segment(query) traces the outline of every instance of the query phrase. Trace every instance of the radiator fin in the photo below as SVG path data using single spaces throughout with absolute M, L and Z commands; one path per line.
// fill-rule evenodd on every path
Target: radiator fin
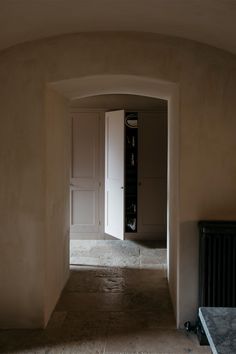
M 200 236 L 199 259 L 199 306 L 230 307 L 236 307 L 236 222 L 202 221 L 199 222 Z

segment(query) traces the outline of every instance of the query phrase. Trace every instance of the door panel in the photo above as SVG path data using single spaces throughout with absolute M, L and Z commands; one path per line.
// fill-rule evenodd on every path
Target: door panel
M 99 166 L 99 121 L 100 117 L 99 113 L 78 113 L 73 115 L 72 122 L 72 178 L 87 179 L 92 180 L 96 180 L 99 174 L 98 172 Z
M 108 112 L 105 117 L 106 122 L 105 124 L 106 128 L 105 135 L 105 233 L 120 239 L 124 239 L 124 110 L 120 111 Z
M 98 232 L 98 222 L 97 215 L 96 211 L 98 207 L 97 205 L 98 201 L 98 195 L 97 191 L 77 189 L 76 188 L 71 191 L 71 211 L 72 209 L 71 218 L 71 226 L 73 227 L 74 231 L 79 230 L 76 232 Z
M 100 128 L 100 114 L 97 112 L 82 112 L 80 113 L 74 113 L 72 117 L 72 160 L 71 183 L 71 233 L 78 233 L 78 239 L 80 233 L 98 233 L 100 228 L 99 223 L 99 203 L 100 173 L 99 169 L 100 153 L 100 144 L 99 140 Z

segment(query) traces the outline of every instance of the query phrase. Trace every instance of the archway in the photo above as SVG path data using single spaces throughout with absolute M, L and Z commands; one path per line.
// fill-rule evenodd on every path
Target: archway
M 179 236 L 179 169 L 178 165 L 179 161 L 179 98 L 178 85 L 174 83 L 154 79 L 146 77 L 130 75 L 96 75 L 77 78 L 51 83 L 49 86 L 63 95 L 70 100 L 104 94 L 127 94 L 138 95 L 156 98 L 164 99 L 168 101 L 168 164 L 167 187 L 167 260 L 169 288 L 176 317 L 177 326 L 179 326 L 179 291 L 178 287 L 179 263 L 178 258 Z

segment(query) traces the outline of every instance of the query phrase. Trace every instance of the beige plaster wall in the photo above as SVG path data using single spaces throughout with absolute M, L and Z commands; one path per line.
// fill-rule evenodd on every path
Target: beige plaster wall
M 179 267 L 172 275 L 173 280 L 177 285 L 177 318 L 179 323 L 195 318 L 197 302 L 197 237 L 196 224 L 199 219 L 236 219 L 236 161 L 235 157 L 236 141 L 235 137 L 236 125 L 236 58 L 231 54 L 197 43 L 157 35 L 134 33 L 92 33 L 63 36 L 14 47 L 0 54 L 0 103 L 1 109 L 0 166 L 1 210 L 0 219 L 1 229 L 0 250 L 1 268 L 1 284 L 0 300 L 1 326 L 41 326 L 44 321 L 44 279 L 46 272 L 44 235 L 46 231 L 46 217 L 44 209 L 46 201 L 46 139 L 44 105 L 45 83 L 91 75 L 114 74 L 125 74 L 150 77 L 178 83 L 180 88 L 180 180 L 179 191 L 180 239 L 175 241 L 176 248 L 179 252 Z M 51 301 L 48 311 L 54 305 Z
M 44 190 L 45 186 L 44 177 L 45 173 L 44 156 L 44 124 L 43 88 L 40 84 L 38 75 L 34 71 L 33 63 L 23 60 L 20 54 L 16 58 L 12 54 L 6 53 L 0 56 L 0 104 L 1 108 L 0 149 L 0 275 L 0 328 L 19 327 L 34 327 L 43 326 L 44 319 L 43 308 L 44 268 L 43 237 L 45 233 L 44 210 Z M 31 80 L 33 75 L 36 80 Z
M 112 94 L 108 94 L 106 95 L 101 95 L 86 97 L 85 98 L 72 100 L 70 106 L 72 111 L 76 110 L 76 108 L 81 109 L 85 108 L 94 109 L 117 110 L 115 109 L 138 110 L 145 110 L 154 111 L 165 105 L 165 101 L 149 97 L 140 96 L 136 95 Z
M 69 101 L 52 89 L 47 88 L 45 104 L 46 112 L 46 122 L 45 126 L 46 140 L 46 195 L 45 216 L 46 220 L 45 243 L 45 269 L 44 308 L 45 324 L 46 324 L 69 275 L 69 196 L 70 174 L 70 130 L 69 109 Z

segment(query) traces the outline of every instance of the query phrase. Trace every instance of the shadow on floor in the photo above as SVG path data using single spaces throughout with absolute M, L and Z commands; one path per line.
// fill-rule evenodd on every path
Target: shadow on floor
M 90 353 L 165 353 L 209 353 L 208 349 L 199 347 L 195 338 L 175 329 L 175 322 L 169 294 L 165 269 L 138 269 L 107 267 L 86 267 L 72 266 L 70 277 L 46 329 L 42 330 L 14 330 L 0 331 L 0 353 L 18 353 L 25 354 L 33 353 L 38 354 L 81 353 L 85 354 Z
M 143 247 L 145 248 L 154 249 L 165 249 L 167 248 L 167 244 L 166 241 L 139 241 L 135 240 L 134 242 L 133 240 L 133 243 Z

